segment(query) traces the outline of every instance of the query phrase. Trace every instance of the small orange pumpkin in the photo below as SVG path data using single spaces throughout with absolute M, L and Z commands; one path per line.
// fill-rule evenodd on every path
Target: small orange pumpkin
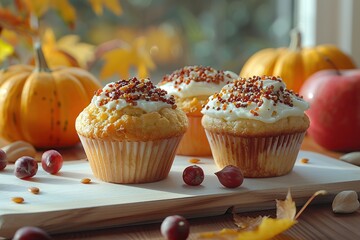
M 240 73 L 240 77 L 250 77 L 256 75 L 280 76 L 285 81 L 288 89 L 292 89 L 296 92 L 299 92 L 300 88 L 306 79 L 316 72 L 325 69 L 352 69 L 356 67 L 351 58 L 336 47 L 331 45 L 320 45 L 313 47 L 302 48 L 301 43 L 301 36 L 299 31 L 293 30 L 291 33 L 291 42 L 289 48 L 271 48 L 260 50 L 249 58 L 244 65 Z
M 60 147 L 71 146 L 79 142 L 75 127 L 75 120 L 78 115 L 90 102 L 94 92 L 101 87 L 100 82 L 91 74 L 85 70 L 79 68 L 69 67 L 61 67 L 50 70 L 47 65 L 40 46 L 35 46 L 36 54 L 36 66 L 22 65 L 14 65 L 0 72 L 0 137 L 9 141 L 24 140 L 31 143 L 37 148 Z

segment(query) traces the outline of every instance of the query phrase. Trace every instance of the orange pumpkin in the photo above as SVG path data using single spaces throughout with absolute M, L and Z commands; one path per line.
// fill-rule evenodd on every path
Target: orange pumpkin
M 40 45 L 36 47 L 36 66 L 20 65 L 14 65 L 0 72 L 0 136 L 8 141 L 23 140 L 31 143 L 37 148 L 60 147 L 70 146 L 80 142 L 75 129 L 75 120 L 78 115 L 90 102 L 94 92 L 102 86 L 95 77 L 83 69 L 70 67 L 61 67 L 50 70 L 45 60 Z
M 320 45 L 313 47 L 302 48 L 301 43 L 301 36 L 299 31 L 293 30 L 291 33 L 291 42 L 289 48 L 271 48 L 261 50 L 250 57 L 244 65 L 240 73 L 240 77 L 250 77 L 256 75 L 269 75 L 280 76 L 285 81 L 288 89 L 292 89 L 296 92 L 299 92 L 300 88 L 306 79 L 314 73 L 324 69 L 351 69 L 356 67 L 351 58 L 336 47 L 331 45 Z

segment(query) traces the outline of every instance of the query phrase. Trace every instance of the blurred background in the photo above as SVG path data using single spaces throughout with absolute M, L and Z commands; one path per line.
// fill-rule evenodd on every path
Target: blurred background
M 75 7 L 77 16 L 75 26 L 72 30 L 65 24 L 63 19 L 53 11 L 48 11 L 40 20 L 41 29 L 51 28 L 56 39 L 69 34 L 77 34 L 82 42 L 97 46 L 101 45 L 106 49 L 123 44 L 131 45 L 137 38 L 144 38 L 144 51 L 149 54 L 153 64 L 150 68 L 149 74 L 154 79 L 160 79 L 162 76 L 186 65 L 200 65 L 209 66 L 219 69 L 230 70 L 239 73 L 246 59 L 261 48 L 287 46 L 289 42 L 289 31 L 294 25 L 294 0 L 226 0 L 222 1 L 214 0 L 183 1 L 169 0 L 119 0 L 123 12 L 118 16 L 104 8 L 103 15 L 97 16 L 86 1 L 79 1 L 71 0 L 70 3 Z M 86 67 L 97 76 L 102 65 L 101 61 L 93 61 Z M 1 0 L 1 4 L 8 7 L 13 4 L 13 0 Z M 21 61 L 27 61 L 28 56 L 21 51 Z M 110 80 L 117 79 L 114 75 Z
M 247 58 L 260 49 L 270 47 L 287 46 L 289 42 L 289 31 L 294 25 L 293 19 L 294 3 L 290 0 L 271 0 L 267 1 L 259 0 L 228 0 L 224 1 L 212 0 L 186 1 L 166 0 L 137 0 L 127 1 L 120 1 L 123 8 L 123 14 L 119 17 L 106 12 L 103 17 L 95 17 L 91 10 L 78 1 L 74 2 L 79 10 L 78 24 L 75 30 L 79 32 L 83 40 L 96 45 L 114 39 L 120 39 L 130 44 L 137 37 L 146 36 L 146 48 L 157 67 L 149 74 L 154 78 L 159 78 L 166 74 L 186 65 L 202 65 L 211 66 L 217 69 L 225 69 L 239 73 L 243 64 Z M 65 28 L 57 29 L 57 34 L 64 35 L 69 30 Z M 50 21 L 57 21 L 53 15 L 48 17 Z
M 199 0 L 195 1 L 185 0 L 181 1 L 171 0 L 118 0 L 122 12 L 118 15 L 104 6 L 102 15 L 96 14 L 87 1 L 68 0 L 76 10 L 76 20 L 73 28 L 69 27 L 55 10 L 45 12 L 39 20 L 44 48 L 51 44 L 59 46 L 72 54 L 78 61 L 80 66 L 86 68 L 104 81 L 117 80 L 120 76 L 112 73 L 116 69 L 109 69 L 103 73 L 104 63 L 104 55 L 107 51 L 122 47 L 136 50 L 135 58 L 128 63 L 129 76 L 136 75 L 138 71 L 142 71 L 144 75 L 149 75 L 154 81 L 159 80 L 165 75 L 186 65 L 199 65 L 210 66 L 217 69 L 230 70 L 239 73 L 246 60 L 257 51 L 266 48 L 288 47 L 290 41 L 289 32 L 293 27 L 298 27 L 303 34 L 303 42 L 306 47 L 324 43 L 333 43 L 349 54 L 353 55 L 356 62 L 360 62 L 360 35 L 356 22 L 360 21 L 360 17 L 356 13 L 360 8 L 360 1 L 352 0 L 224 0 Z M 32 54 L 30 43 L 23 51 L 24 47 L 17 46 L 17 57 L 4 62 L 3 66 L 19 62 L 25 63 L 31 62 Z M 111 59 L 111 64 L 127 61 L 126 56 L 112 54 Z M 16 1 L 8 0 L 0 0 L 0 6 L 11 8 Z M 69 45 L 69 39 L 63 40 L 64 36 L 75 35 L 77 39 L 77 45 Z M 3 32 L 2 37 L 7 37 Z

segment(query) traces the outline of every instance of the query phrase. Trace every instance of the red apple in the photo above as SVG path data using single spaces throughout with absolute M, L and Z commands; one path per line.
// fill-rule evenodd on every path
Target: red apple
M 342 71 L 332 70 L 324 70 L 316 73 L 306 80 L 300 91 L 300 95 L 302 95 L 306 101 L 310 103 L 310 109 L 306 112 L 309 117 L 311 122 L 308 131 L 309 135 L 321 146 L 327 149 L 337 151 L 351 151 L 360 150 L 360 69 L 354 70 L 346 70 Z

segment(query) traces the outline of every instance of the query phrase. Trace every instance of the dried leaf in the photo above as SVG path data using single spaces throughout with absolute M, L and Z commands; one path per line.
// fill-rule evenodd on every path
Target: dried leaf
M 89 0 L 89 2 L 94 12 L 98 15 L 102 15 L 103 13 L 103 6 L 104 6 L 112 12 L 118 16 L 122 14 L 122 8 L 118 0 Z
M 270 239 L 280 234 L 288 229 L 294 225 L 296 221 L 289 219 L 276 219 L 265 217 L 261 218 L 261 224 L 257 226 L 254 230 L 250 231 L 241 231 L 234 229 L 224 229 L 219 232 L 213 232 L 203 233 L 199 235 L 199 239 L 216 239 L 233 240 L 237 239 L 256 240 L 261 240 Z
M 290 189 L 287 194 L 286 199 L 282 201 L 283 200 L 276 200 L 276 207 L 277 211 L 276 216 L 277 214 L 277 219 L 289 219 L 293 220 L 295 218 L 296 212 L 296 207 L 295 203 L 292 199 L 290 191 Z
M 12 46 L 1 39 L 0 40 L 0 63 L 9 56 L 14 53 L 14 48 Z
M 137 68 L 137 76 L 141 78 L 148 77 L 148 70 L 155 68 L 155 66 L 148 52 L 145 48 L 145 38 L 137 38 L 132 45 L 107 51 L 100 57 L 104 60 L 104 64 L 101 70 L 100 75 L 100 79 L 105 79 L 110 77 L 116 74 L 123 78 L 128 78 L 130 75 L 130 71 L 132 67 Z
M 238 239 L 257 240 L 271 239 L 272 238 L 276 236 L 285 231 L 291 227 L 296 223 L 296 221 L 291 219 L 276 219 L 264 217 L 262 220 L 261 224 L 253 231 L 244 231 L 240 232 L 237 236 Z
M 249 231 L 253 230 L 261 224 L 263 218 L 262 216 L 254 217 L 243 217 L 237 214 L 233 214 L 233 217 L 235 225 L 237 225 L 238 228 L 242 230 Z
M 316 196 L 322 194 L 326 194 L 326 191 L 322 190 L 316 192 L 310 198 L 296 216 L 296 207 L 289 190 L 285 200 L 283 201 L 276 200 L 277 204 L 277 218 L 275 219 L 267 217 L 255 217 L 257 218 L 244 217 L 234 214 L 234 221 L 237 226 L 242 229 L 224 229 L 218 232 L 209 232 L 200 234 L 198 239 L 207 239 L 230 240 L 240 239 L 253 240 L 261 240 L 270 239 L 280 234 L 290 228 L 298 222 L 294 219 L 297 219 L 301 213 Z

